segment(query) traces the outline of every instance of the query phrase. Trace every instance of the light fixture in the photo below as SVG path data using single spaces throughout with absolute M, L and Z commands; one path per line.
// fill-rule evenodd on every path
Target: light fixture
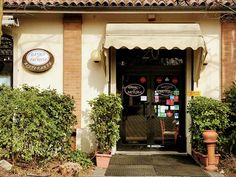
M 148 14 L 147 17 L 148 21 L 152 22 L 150 21 L 156 21 L 156 15 L 154 14 Z
M 3 15 L 2 20 L 2 26 L 19 26 L 19 22 L 18 18 L 15 17 L 11 15 Z
M 99 63 L 101 60 L 101 54 L 99 50 L 93 50 L 91 53 L 91 60 L 96 63 Z

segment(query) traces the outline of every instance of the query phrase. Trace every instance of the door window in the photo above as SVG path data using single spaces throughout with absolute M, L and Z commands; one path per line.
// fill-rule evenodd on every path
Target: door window
M 185 90 L 184 68 L 185 64 L 184 61 L 185 51 L 177 50 L 170 50 L 172 51 L 165 50 L 155 51 L 152 54 L 152 50 L 142 50 L 134 49 L 136 50 L 121 49 L 117 51 L 117 90 L 121 93 L 124 107 L 120 131 L 121 133 L 121 145 L 143 145 L 147 147 L 159 146 L 172 147 L 176 148 L 179 135 L 185 137 L 185 94 L 184 96 Z M 163 132 L 165 133 L 164 142 L 163 141 Z M 173 131 L 173 134 L 165 134 Z
M 8 86 L 12 86 L 13 74 L 13 40 L 11 36 L 6 35 L 2 35 L 1 39 L 0 52 L 0 84 L 4 84 Z

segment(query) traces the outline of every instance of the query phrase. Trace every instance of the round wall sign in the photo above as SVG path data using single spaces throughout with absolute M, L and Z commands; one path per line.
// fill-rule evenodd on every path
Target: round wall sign
M 54 58 L 52 54 L 48 51 L 44 49 L 39 49 L 33 49 L 29 51 L 24 54 L 22 62 L 25 68 L 33 72 L 42 72 L 46 71 L 50 69 L 54 63 Z

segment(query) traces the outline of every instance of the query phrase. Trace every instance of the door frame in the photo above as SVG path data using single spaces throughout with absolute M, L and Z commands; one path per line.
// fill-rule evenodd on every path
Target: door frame
M 138 75 L 149 75 L 148 78 L 151 75 L 152 75 L 151 77 L 153 77 L 156 75 L 165 75 L 165 72 L 170 71 L 172 71 L 171 75 L 176 75 L 174 74 L 178 73 L 178 75 L 182 76 L 184 80 L 182 86 L 183 86 L 182 90 L 183 94 L 182 93 L 183 98 L 182 103 L 181 115 L 183 116 L 181 131 L 181 135 L 183 136 L 185 144 L 186 142 L 185 137 L 187 136 L 186 133 L 187 132 L 186 129 L 186 95 L 186 81 L 187 83 L 186 77 L 187 73 L 186 70 L 187 66 L 187 62 L 185 62 L 184 66 L 182 66 L 182 70 L 176 67 L 173 67 L 173 68 L 169 66 L 167 67 L 159 66 L 159 67 L 150 66 L 146 67 L 146 70 L 144 66 L 140 67 L 138 66 L 133 68 L 126 72 L 126 74 L 131 75 L 136 75 L 138 74 L 134 74 L 135 72 L 140 73 L 140 71 L 143 71 L 143 73 Z M 116 62 L 112 62 L 112 70 L 113 76 L 111 77 L 115 80 L 115 84 L 117 84 L 116 76 L 116 67 L 117 63 L 115 51 L 114 49 L 113 54 L 113 60 L 111 60 Z M 156 74 L 152 74 L 149 73 L 157 70 L 157 67 L 158 69 L 159 72 L 154 73 Z M 185 61 L 187 60 L 187 56 L 185 60 Z M 113 72 L 114 70 L 115 72 Z M 168 75 L 167 73 L 166 75 Z
M 117 83 L 116 78 L 117 68 L 116 70 L 117 63 L 116 54 L 116 50 L 113 46 L 108 49 L 104 50 L 105 59 L 104 63 L 105 69 L 104 67 L 105 74 L 105 78 L 107 83 L 105 89 L 107 89 L 107 93 L 117 93 L 117 88 L 116 90 Z M 193 76 L 193 61 L 194 57 L 193 54 L 193 50 L 187 47 L 186 51 L 186 55 L 185 72 L 185 93 L 186 95 L 188 91 L 194 90 L 192 89 L 196 87 L 196 85 L 194 85 Z M 191 125 L 191 118 L 189 114 L 185 111 L 185 116 L 186 128 L 185 126 L 186 133 L 185 131 L 186 137 L 186 151 L 189 155 L 190 154 L 192 153 L 191 136 L 192 136 L 190 131 L 189 133 L 189 129 Z M 185 96 L 186 100 L 185 101 L 185 107 L 187 107 L 187 105 L 191 97 Z M 115 146 L 112 151 L 114 154 L 117 150 L 117 146 Z

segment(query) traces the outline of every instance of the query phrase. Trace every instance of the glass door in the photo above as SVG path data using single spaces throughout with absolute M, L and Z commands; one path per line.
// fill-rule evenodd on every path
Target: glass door
M 123 49 L 117 51 L 117 90 L 122 96 L 123 105 L 124 109 L 122 115 L 122 120 L 120 126 L 120 133 L 121 139 L 118 145 L 118 149 L 125 146 L 129 147 L 133 145 L 137 145 L 143 148 L 160 148 L 173 150 L 177 150 L 181 141 L 183 148 L 186 144 L 185 139 L 185 89 L 184 60 L 180 58 L 184 56 L 184 52 L 177 50 L 171 52 L 164 50 L 162 55 L 168 58 L 163 58 L 154 57 L 148 58 L 146 54 L 149 51 L 137 50 L 121 50 Z M 173 54 L 179 57 L 175 57 L 169 58 Z M 124 59 L 126 55 L 130 59 Z
M 182 110 L 183 102 L 182 97 L 183 99 L 184 92 L 183 94 L 183 89 L 181 87 L 182 83 L 181 83 L 179 75 L 174 74 L 176 75 L 155 75 L 153 78 L 153 101 L 152 103 L 155 114 L 155 118 L 160 127 L 156 126 L 155 131 L 154 139 L 157 140 L 162 140 L 158 142 L 160 144 L 164 147 L 172 146 L 172 147 L 176 148 L 177 144 L 178 138 L 180 134 L 179 128 L 180 124 L 180 116 L 184 113 L 179 111 Z M 185 120 L 181 120 L 182 123 Z
M 124 75 L 123 86 L 123 90 L 122 95 L 124 111 L 123 112 L 123 118 L 122 122 L 123 122 L 122 126 L 123 130 L 123 141 L 127 143 L 147 143 L 147 121 L 149 114 L 150 109 L 148 106 L 149 102 L 148 97 L 148 78 L 146 75 L 142 76 L 136 75 Z

